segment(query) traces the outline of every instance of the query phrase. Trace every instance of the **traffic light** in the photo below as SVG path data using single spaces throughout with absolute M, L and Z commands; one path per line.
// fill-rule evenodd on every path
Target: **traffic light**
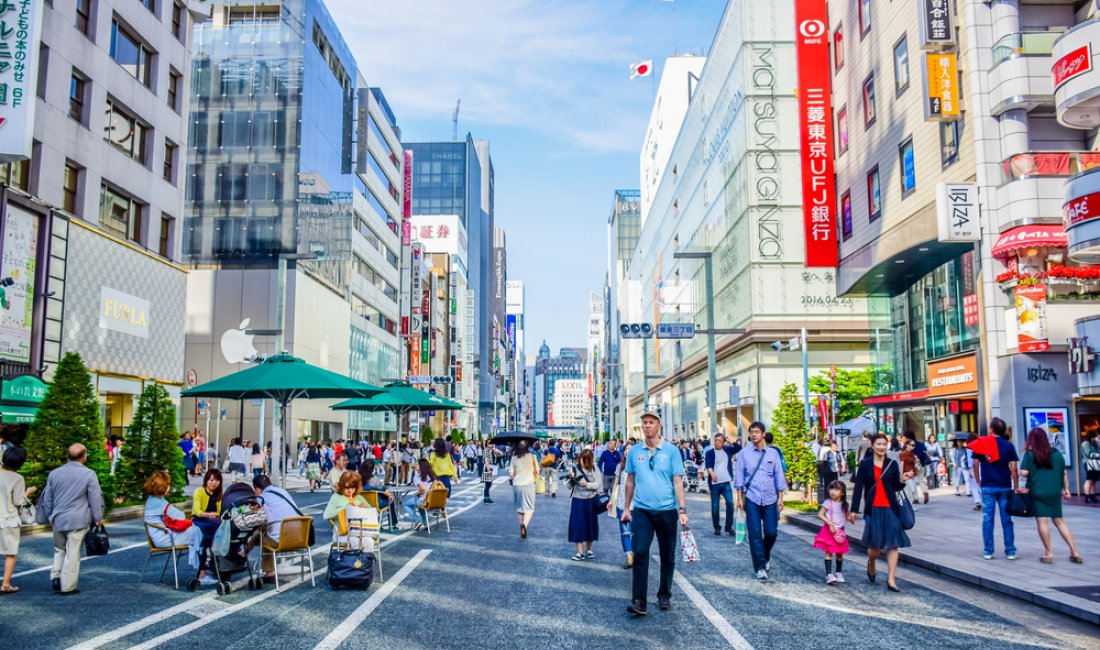
M 642 323 L 625 323 L 620 325 L 620 332 L 623 339 L 649 339 L 653 337 L 653 326 L 649 323 L 644 322 Z

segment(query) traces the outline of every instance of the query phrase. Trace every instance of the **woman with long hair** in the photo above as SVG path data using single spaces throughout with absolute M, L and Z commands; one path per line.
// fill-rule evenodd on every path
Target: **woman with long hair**
M 595 466 L 592 449 L 584 449 L 580 454 L 574 467 L 570 474 L 570 480 L 572 484 L 570 514 L 568 528 L 569 541 L 575 543 L 577 552 L 571 559 L 576 561 L 595 559 L 591 544 L 598 539 L 598 513 L 594 502 L 600 486 L 599 478 Z
M 311 493 L 320 485 L 322 476 L 321 467 L 321 455 L 316 444 L 308 443 L 306 455 L 306 477 L 309 482 Z
M 876 580 L 876 562 L 882 551 L 886 551 L 888 566 L 887 586 L 890 591 L 899 592 L 895 579 L 900 549 L 910 547 L 910 541 L 900 523 L 900 506 L 896 494 L 912 476 L 912 472 L 903 473 L 898 462 L 886 456 L 891 442 L 885 434 L 879 433 L 872 437 L 872 453 L 862 460 L 856 473 L 852 504 L 847 516 L 848 521 L 854 523 L 862 501 L 866 503 L 863 512 L 865 522 L 862 540 L 868 554 L 867 577 L 873 584 Z
M 436 478 L 446 486 L 449 498 L 451 494 L 451 487 L 452 481 L 457 481 L 457 471 L 452 456 L 448 453 L 446 441 L 441 438 L 436 438 L 433 443 L 433 448 L 429 460 L 433 472 Z
M 516 444 L 513 459 L 509 468 L 509 476 L 513 491 L 513 499 L 520 525 L 520 537 L 525 540 L 527 536 L 527 530 L 533 516 L 535 504 L 535 483 L 540 471 L 539 465 L 534 454 L 530 453 L 527 441 L 522 439 Z
M 1039 561 L 1048 564 L 1054 561 L 1049 526 L 1051 519 L 1070 551 L 1070 561 L 1080 564 L 1084 561 L 1077 550 L 1073 536 L 1063 517 L 1062 498 L 1069 499 L 1070 493 L 1064 457 L 1058 449 L 1051 447 L 1046 431 L 1037 427 L 1029 432 L 1026 440 L 1025 451 L 1019 467 L 1020 476 L 1025 482 L 1018 492 L 1030 495 L 1034 505 L 1038 533 L 1046 551 Z
M 415 494 L 405 497 L 403 504 L 407 516 L 417 522 L 418 529 L 422 526 L 427 527 L 427 516 L 425 512 L 418 510 L 418 506 L 422 504 L 436 477 L 428 460 L 420 458 L 416 468 L 412 473 L 411 479 L 417 490 Z
M 264 473 L 265 463 L 265 456 L 258 443 L 253 445 L 250 460 L 250 465 L 253 477 L 254 478 Z

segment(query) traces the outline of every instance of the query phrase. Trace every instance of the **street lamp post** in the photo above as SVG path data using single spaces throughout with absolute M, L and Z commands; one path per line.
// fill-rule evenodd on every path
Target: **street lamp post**
M 804 388 L 804 417 L 808 428 L 810 421 L 810 416 L 811 410 L 809 398 L 808 348 L 807 331 L 803 326 L 800 331 L 800 337 L 797 339 L 791 339 L 790 342 L 776 341 L 772 343 L 772 348 L 778 352 L 784 349 L 791 350 L 795 349 L 793 343 L 797 340 L 801 349 L 802 355 L 802 369 Z

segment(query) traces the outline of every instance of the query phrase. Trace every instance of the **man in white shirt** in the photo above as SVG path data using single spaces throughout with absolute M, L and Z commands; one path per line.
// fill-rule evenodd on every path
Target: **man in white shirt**
M 301 512 L 287 491 L 271 484 L 270 478 L 266 475 L 261 474 L 252 480 L 254 490 L 257 496 L 262 497 L 264 510 L 268 523 L 264 535 L 276 544 L 279 540 L 282 519 L 292 517 L 301 516 Z M 263 582 L 267 584 L 274 583 L 275 564 L 273 555 L 261 553 L 261 568 L 264 572 Z M 250 538 L 248 547 L 252 548 L 260 543 L 260 529 Z

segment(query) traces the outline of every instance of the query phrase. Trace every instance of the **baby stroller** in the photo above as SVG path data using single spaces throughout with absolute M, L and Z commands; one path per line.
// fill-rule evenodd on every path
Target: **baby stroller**
M 693 461 L 686 461 L 684 464 L 686 484 L 686 489 L 690 492 L 698 492 L 701 485 L 699 468 Z
M 222 497 L 222 522 L 211 546 L 202 548 L 200 567 L 204 565 L 216 575 L 218 595 L 225 595 L 231 592 L 230 580 L 238 573 L 247 571 L 249 576 L 248 586 L 250 590 L 262 589 L 262 580 L 253 573 L 246 554 L 242 553 L 253 533 L 268 524 L 263 508 L 263 499 L 255 495 L 251 485 L 247 483 L 234 483 L 226 489 Z M 201 586 L 197 575 L 185 585 L 191 592 Z

